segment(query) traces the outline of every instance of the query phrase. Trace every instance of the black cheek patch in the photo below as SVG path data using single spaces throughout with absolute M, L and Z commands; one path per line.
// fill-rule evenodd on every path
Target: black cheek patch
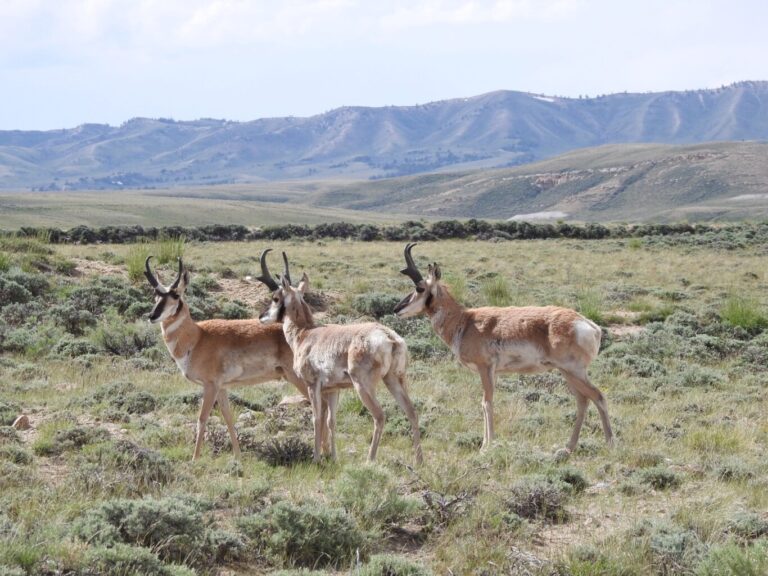
M 433 295 L 430 293 L 427 298 L 425 304 L 425 308 L 429 308 L 433 300 Z
M 285 304 L 281 305 L 277 316 L 277 321 L 279 322 L 283 322 L 284 317 L 285 313 Z

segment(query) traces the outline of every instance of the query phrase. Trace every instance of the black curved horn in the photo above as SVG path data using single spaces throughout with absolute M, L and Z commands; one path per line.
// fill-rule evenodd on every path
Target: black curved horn
M 182 277 L 183 271 L 183 265 L 182 258 L 178 258 L 179 266 L 178 273 L 177 277 L 173 283 L 170 287 L 169 290 L 175 290 L 178 286 Z
M 410 277 L 416 286 L 417 285 L 424 280 L 415 264 L 410 250 L 418 243 L 414 242 L 406 245 L 404 252 L 407 267 L 399 272 Z
M 283 250 L 282 254 L 284 262 L 284 276 L 287 280 L 290 285 L 293 285 L 292 281 L 290 277 L 288 259 L 286 254 Z
M 266 259 L 266 254 L 273 249 L 269 248 L 263 251 L 260 257 L 261 272 L 263 273 L 255 279 L 266 285 L 273 292 L 279 289 L 279 285 L 272 276 L 267 266 Z
M 145 261 L 145 269 L 144 273 L 151 286 L 156 289 L 160 288 L 160 283 L 152 272 L 149 263 L 152 256 L 148 256 Z

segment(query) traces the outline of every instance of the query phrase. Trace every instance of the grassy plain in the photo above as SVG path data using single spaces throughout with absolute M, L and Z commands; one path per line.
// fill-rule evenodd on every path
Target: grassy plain
M 424 466 L 414 468 L 406 421 L 382 385 L 379 394 L 389 418 L 375 466 L 364 463 L 373 423 L 351 390 L 343 394 L 338 421 L 339 461 L 315 465 L 304 460 L 310 435 L 309 408 L 276 405 L 292 388 L 280 383 L 237 389 L 235 406 L 244 457 L 233 461 L 221 421 L 211 419 L 204 458 L 190 463 L 198 387 L 183 380 L 159 338 L 159 330 L 139 318 L 149 307 L 150 291 L 143 283 L 131 286 L 125 268 L 134 246 L 49 246 L 8 241 L 0 245 L 1 307 L 0 424 L 9 424 L 18 412 L 29 414 L 33 429 L 18 433 L 0 427 L 0 570 L 12 574 L 88 573 L 88 565 L 108 574 L 268 573 L 292 568 L 336 574 L 764 574 L 768 569 L 767 383 L 768 333 L 764 333 L 768 288 L 764 245 L 712 247 L 650 239 L 625 241 L 423 242 L 413 250 L 419 265 L 438 260 L 453 291 L 469 305 L 559 304 L 578 308 L 607 328 L 602 352 L 591 368 L 592 380 L 606 395 L 618 444 L 611 450 L 604 445 L 596 411 L 590 407 L 578 450 L 564 463 L 553 456 L 568 438 L 576 408 L 559 375 L 505 376 L 499 379 L 495 401 L 497 440 L 489 450 L 480 453 L 482 419 L 479 377 L 456 363 L 422 318 L 405 322 L 384 314 L 381 320 L 405 335 L 411 351 L 410 390 L 423 426 Z M 294 273 L 309 272 L 323 321 L 353 322 L 388 308 L 411 288 L 402 274 L 402 244 L 332 241 L 274 243 L 272 248 L 289 251 Z M 191 305 L 203 316 L 255 315 L 268 294 L 242 277 L 256 272 L 258 253 L 267 246 L 244 243 L 203 243 L 184 246 L 184 257 L 192 272 Z M 270 465 L 274 453 L 299 461 L 292 466 Z M 12 289 L 10 282 L 27 286 L 29 298 Z M 39 273 L 40 263 L 67 273 Z M 160 270 L 166 280 L 174 273 L 170 264 Z M 103 311 L 90 293 L 108 303 Z
M 323 222 L 390 222 L 396 217 L 353 210 L 297 205 L 291 194 L 275 193 L 280 184 L 253 191 L 251 187 L 236 186 L 212 188 L 191 188 L 162 190 L 91 191 L 81 192 L 36 192 L 0 193 L 0 229 L 13 230 L 23 226 L 69 228 L 82 224 L 90 227 L 139 225 L 147 227 L 174 226 L 192 226 L 222 223 L 256 226 L 288 224 L 315 224 Z

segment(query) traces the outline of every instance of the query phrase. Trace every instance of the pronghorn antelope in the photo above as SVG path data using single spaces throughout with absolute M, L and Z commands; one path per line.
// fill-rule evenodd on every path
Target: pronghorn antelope
M 227 426 L 235 456 L 241 455 L 226 389 L 232 386 L 248 385 L 285 378 L 297 387 L 308 398 L 306 386 L 293 372 L 293 355 L 279 326 L 264 326 L 257 320 L 211 320 L 194 322 L 183 298 L 190 277 L 180 258 L 178 274 L 174 282 L 168 287 L 162 285 L 150 269 L 150 255 L 145 262 L 145 275 L 154 290 L 155 305 L 149 315 L 149 322 L 161 324 L 163 338 L 169 351 L 185 378 L 203 386 L 203 396 L 197 424 L 194 460 L 199 457 L 203 445 L 206 423 L 215 401 L 217 401 Z M 279 288 L 269 274 L 265 261 L 266 249 L 261 257 L 262 275 L 259 280 L 272 283 L 273 290 Z
M 374 432 L 368 455 L 368 461 L 374 461 L 385 422 L 385 415 L 376 397 L 376 387 L 379 380 L 383 380 L 410 422 L 416 461 L 422 463 L 418 417 L 407 392 L 406 373 L 408 354 L 405 341 L 392 330 L 378 323 L 367 323 L 344 325 L 316 325 L 312 311 L 304 299 L 309 286 L 309 279 L 305 273 L 297 288 L 291 285 L 287 257 L 283 254 L 286 266 L 279 289 L 274 292 L 270 306 L 264 310 L 260 318 L 263 323 L 282 321 L 283 332 L 294 353 L 294 370 L 306 383 L 312 408 L 314 428 L 314 460 L 319 461 L 323 427 L 326 417 L 332 459 L 336 458 L 335 440 L 336 414 L 339 389 L 353 387 L 374 418 Z
M 479 373 L 483 388 L 482 406 L 485 426 L 483 448 L 487 447 L 494 437 L 493 414 L 493 393 L 497 374 L 506 372 L 533 373 L 556 369 L 564 376 L 569 390 L 576 397 L 577 409 L 575 425 L 566 448 L 570 453 L 576 447 L 589 399 L 597 406 L 606 440 L 610 446 L 613 440 L 606 402 L 601 392 L 589 380 L 586 369 L 599 352 L 602 331 L 596 324 L 570 309 L 552 306 L 544 307 L 496 307 L 466 308 L 456 301 L 441 281 L 441 271 L 437 264 L 429 265 L 427 280 L 422 277 L 413 260 L 411 250 L 416 243 L 408 243 L 405 248 L 406 268 L 400 272 L 410 277 L 416 290 L 404 298 L 394 309 L 399 317 L 412 317 L 423 313 L 428 316 L 435 331 L 462 364 Z

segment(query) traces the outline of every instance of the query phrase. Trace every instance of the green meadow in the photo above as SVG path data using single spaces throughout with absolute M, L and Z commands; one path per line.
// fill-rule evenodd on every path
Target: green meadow
M 604 327 L 603 347 L 589 373 L 606 397 L 616 438 L 614 448 L 605 446 L 596 409 L 589 409 L 578 448 L 566 461 L 555 457 L 569 435 L 577 407 L 558 373 L 499 377 L 494 406 L 497 439 L 483 452 L 480 377 L 457 363 L 424 318 L 399 320 L 389 312 L 412 286 L 401 270 L 403 243 L 341 240 L 219 243 L 176 240 L 142 244 L 52 245 L 42 238 L 0 237 L 0 574 L 190 574 L 531 575 L 768 574 L 768 371 L 768 287 L 764 245 L 747 232 L 724 242 L 684 236 L 597 240 L 423 241 L 412 251 L 421 269 L 436 260 L 453 294 L 467 305 L 562 305 L 577 309 Z M 414 466 L 407 420 L 382 384 L 378 391 L 388 419 L 375 465 L 364 462 L 373 427 L 369 414 L 351 390 L 342 392 L 337 425 L 338 462 L 311 463 L 311 412 L 308 406 L 280 403 L 297 391 L 281 381 L 231 391 L 243 457 L 235 461 L 218 411 L 209 421 L 203 458 L 191 461 L 200 387 L 184 380 L 165 348 L 158 327 L 145 321 L 153 298 L 140 269 L 147 254 L 155 255 L 166 283 L 175 275 L 175 256 L 182 255 L 192 277 L 187 299 L 196 319 L 256 317 L 269 298 L 266 288 L 246 277 L 258 275 L 258 255 L 273 247 L 272 270 L 280 273 L 279 250 L 288 251 L 294 276 L 310 275 L 317 317 L 323 322 L 350 323 L 376 318 L 405 337 L 410 349 L 409 388 L 423 431 L 424 465 Z M 9 425 L 23 412 L 32 426 L 18 432 Z

